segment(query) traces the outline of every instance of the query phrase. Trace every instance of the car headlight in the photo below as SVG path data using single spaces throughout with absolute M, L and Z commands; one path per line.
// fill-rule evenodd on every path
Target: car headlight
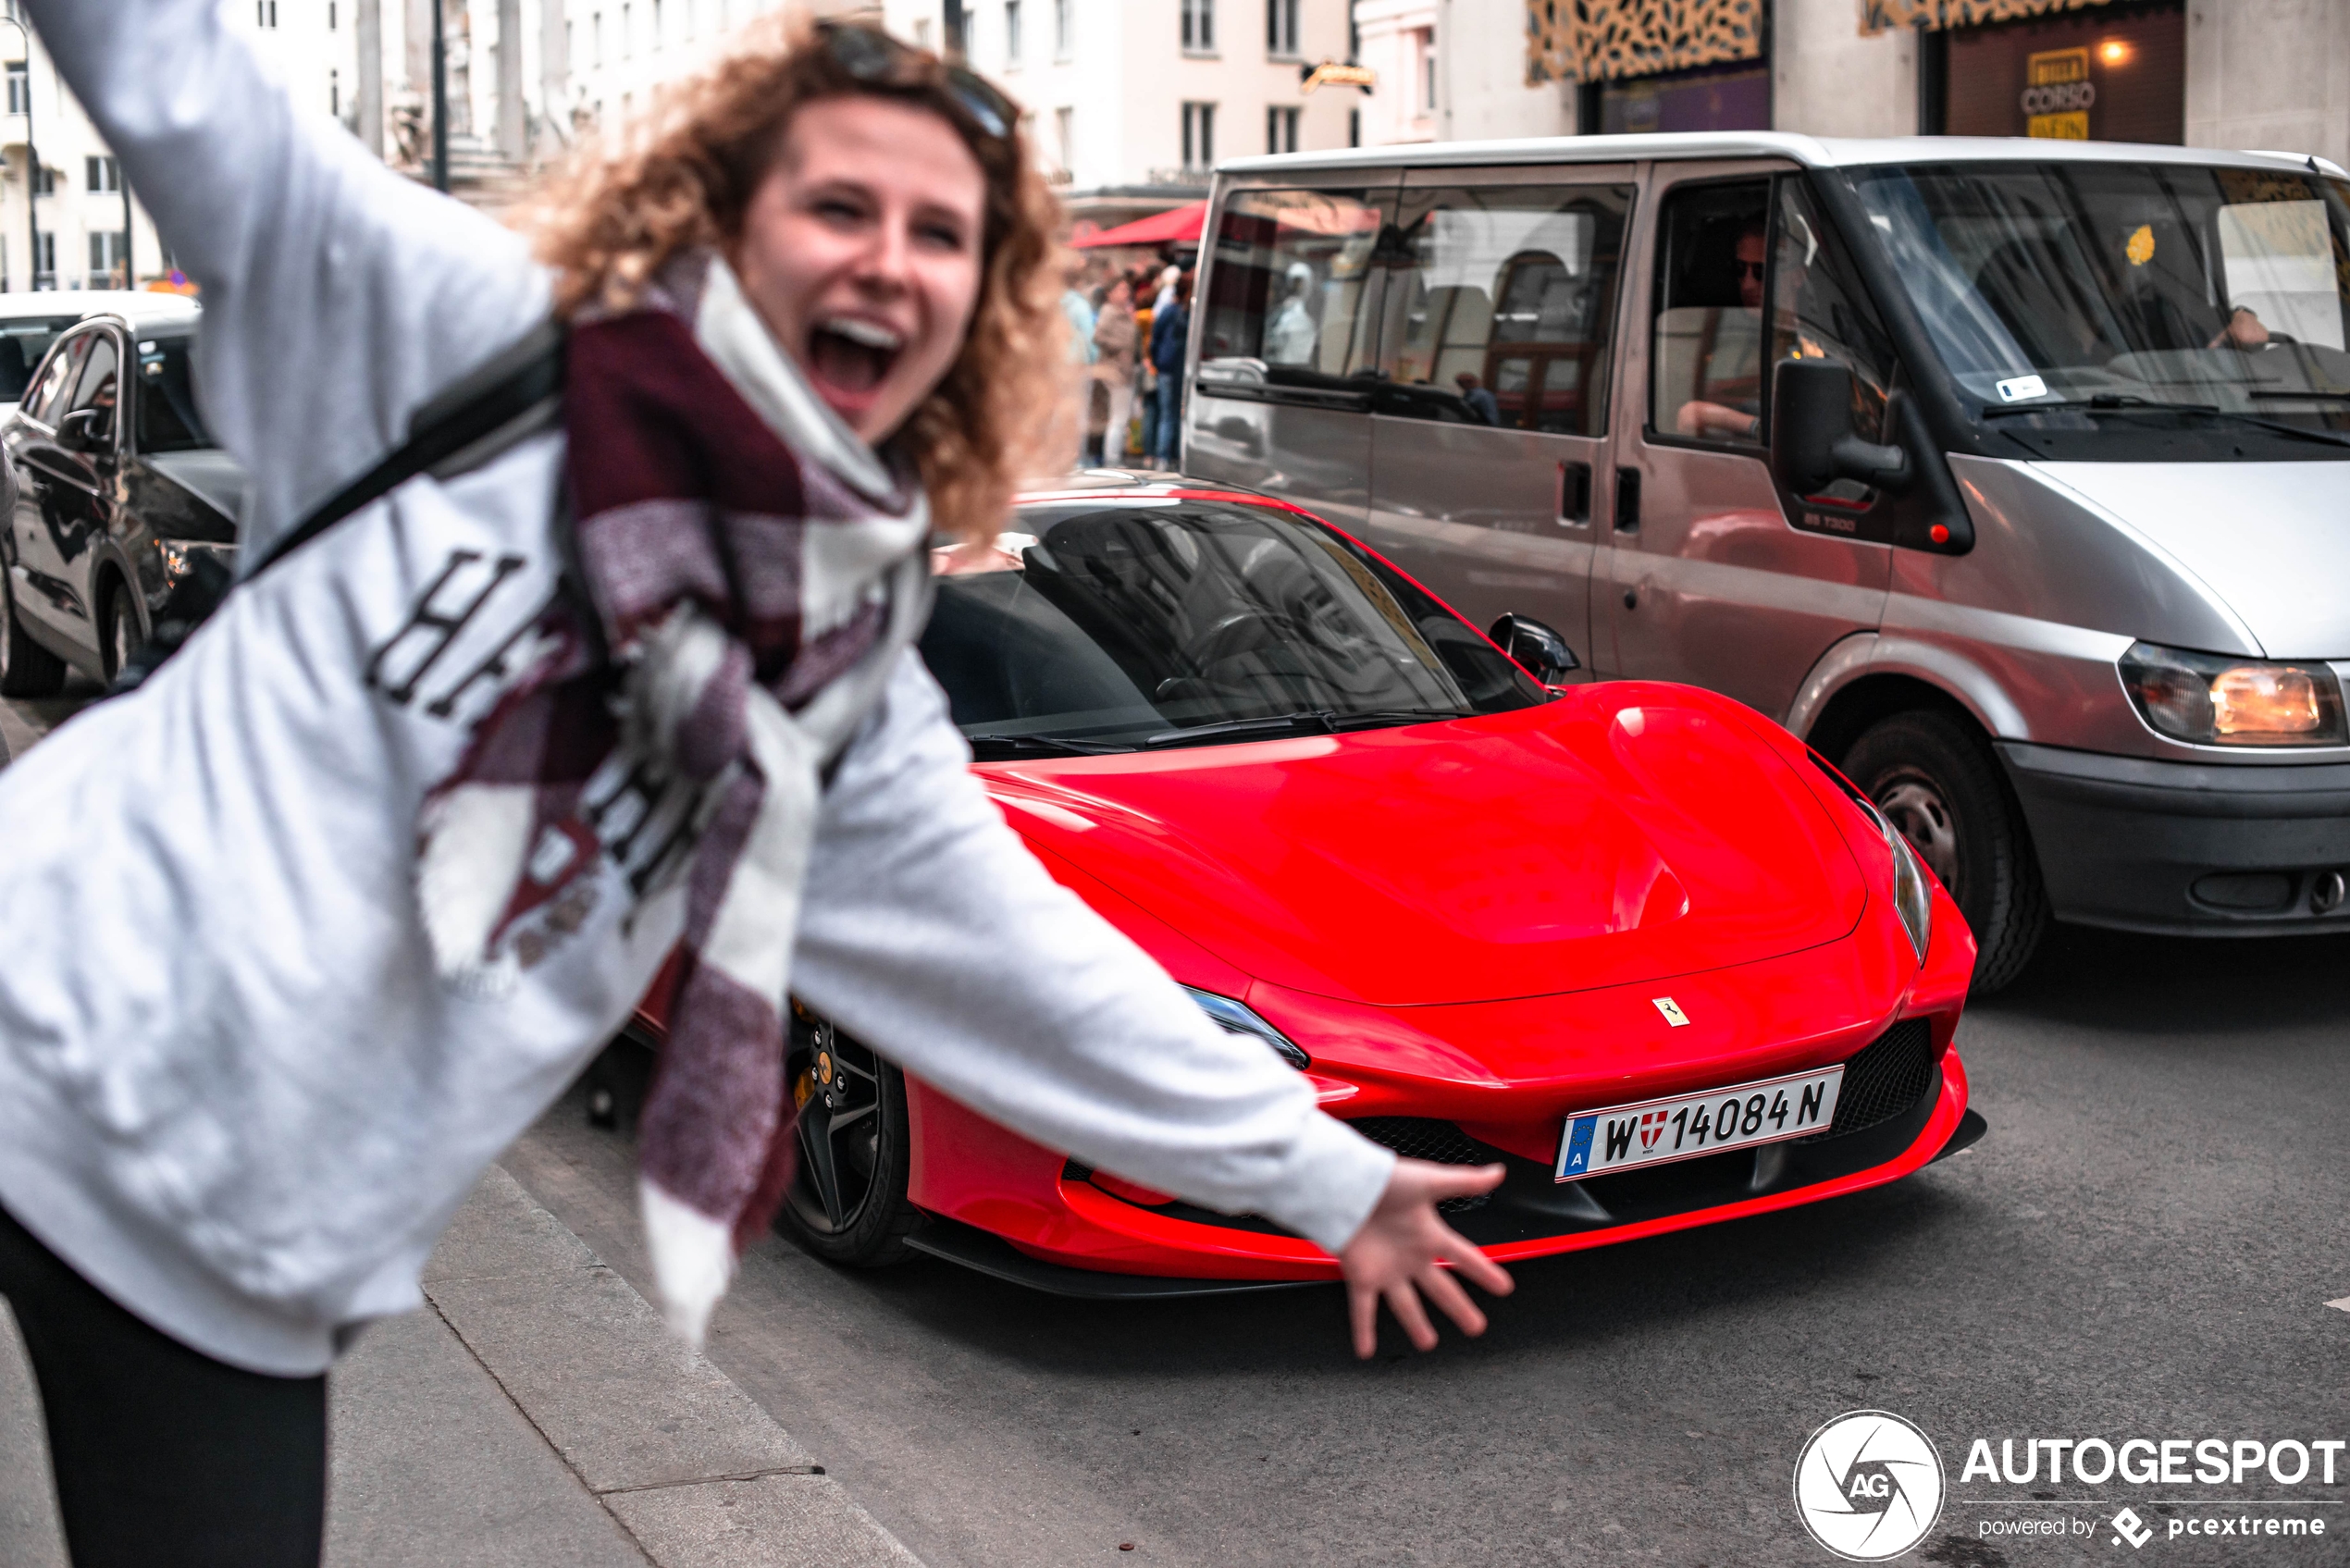
M 1898 915 L 1921 961 L 1924 958 L 1931 938 L 1932 910 L 1931 883 L 1909 840 L 1878 811 L 1877 821 L 1892 852 L 1894 867 L 1894 900 Z
M 2270 747 L 2344 744 L 2346 739 L 2343 695 L 2334 673 L 2324 664 L 2246 660 L 2186 651 L 2141 642 L 2134 644 L 2118 661 L 2121 679 L 2134 705 L 2150 726 L 2166 736 L 2196 744 Z
M 1236 1000 L 1185 985 L 1184 990 L 1216 1023 L 1229 1033 L 1251 1036 L 1263 1042 L 1293 1068 L 1303 1071 L 1311 1065 L 1308 1054 L 1252 1009 Z
M 1909 841 L 1867 796 L 1814 750 L 1810 759 L 1867 817 L 1885 839 L 1891 853 L 1894 874 L 1894 902 L 1897 913 L 1921 961 L 1929 948 L 1932 926 L 1932 884 Z

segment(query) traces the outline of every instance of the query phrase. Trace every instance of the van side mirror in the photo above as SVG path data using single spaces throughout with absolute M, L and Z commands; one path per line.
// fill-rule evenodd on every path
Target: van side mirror
M 1547 687 L 1559 685 L 1567 674 L 1580 668 L 1579 661 L 1564 636 L 1547 624 L 1525 616 L 1504 613 L 1488 629 L 1490 639 L 1540 683 Z
M 1839 479 L 1850 478 L 1876 488 L 1901 488 L 1911 477 L 1910 456 L 1903 447 L 1865 442 L 1854 432 L 1851 422 L 1852 372 L 1847 364 L 1824 359 L 1792 359 L 1776 364 L 1772 388 L 1771 465 L 1779 481 L 1798 496 L 1818 495 Z

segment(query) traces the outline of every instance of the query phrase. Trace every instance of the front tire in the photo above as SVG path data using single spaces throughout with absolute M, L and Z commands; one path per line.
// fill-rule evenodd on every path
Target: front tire
M 904 1239 L 920 1217 L 909 1201 L 909 1134 L 903 1073 L 864 1044 L 794 1001 L 785 1072 L 787 1090 L 798 1103 L 795 1175 L 777 1216 L 777 1228 L 820 1257 L 851 1266 L 872 1267 L 897 1263 L 912 1254 Z
M 107 597 L 107 631 L 103 655 L 106 682 L 110 686 L 130 664 L 142 644 L 136 615 L 130 602 L 128 588 L 118 584 Z
M 2012 982 L 2027 966 L 2050 918 L 2047 896 L 2027 827 L 1987 745 L 1968 724 L 1944 712 L 1923 710 L 1895 714 L 1866 731 L 1843 759 L 1843 771 L 1903 833 L 1958 904 L 1979 945 L 1972 989 L 1978 994 L 1991 994 Z
M 16 611 L 5 564 L 0 564 L 0 697 L 15 698 L 44 698 L 58 696 L 66 685 L 68 671 L 64 659 L 34 641 L 20 621 Z

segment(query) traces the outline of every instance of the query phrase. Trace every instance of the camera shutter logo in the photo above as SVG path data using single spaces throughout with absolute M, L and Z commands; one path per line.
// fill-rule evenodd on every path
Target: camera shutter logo
M 1840 1414 L 1815 1431 L 1805 1444 L 1795 1467 L 1794 1494 L 1798 1512 L 1812 1537 L 1831 1553 L 1852 1562 L 1883 1562 L 1900 1556 L 1923 1540 L 1938 1517 L 1944 1499 L 1945 1476 L 1938 1452 L 1924 1433 L 1910 1421 L 1890 1413 L 1864 1410 Z

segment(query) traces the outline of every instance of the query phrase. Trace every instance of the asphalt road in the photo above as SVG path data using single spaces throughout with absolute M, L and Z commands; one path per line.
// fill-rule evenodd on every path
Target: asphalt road
M 1889 1188 L 1756 1220 L 1523 1266 L 1487 1337 L 1415 1356 L 1395 1335 L 1368 1366 L 1346 1353 L 1340 1296 L 1330 1288 L 1174 1303 L 1084 1304 L 1035 1294 L 926 1259 L 872 1275 L 835 1270 L 774 1240 L 753 1252 L 713 1327 L 711 1355 L 933 1568 L 1128 1562 L 1201 1565 L 1664 1563 L 1687 1568 L 1833 1562 L 1803 1535 L 1789 1494 L 1805 1437 L 1838 1413 L 1874 1407 L 1909 1417 L 1935 1440 L 1950 1484 L 1937 1526 L 1908 1561 L 1985 1568 L 2092 1562 L 2233 1564 L 2350 1562 L 2350 1451 L 2336 1455 L 2334 1484 L 2090 1485 L 1961 1479 L 1973 1438 L 2256 1439 L 2350 1438 L 2350 1260 L 2342 1243 L 2350 1178 L 2350 938 L 2200 944 L 2059 929 L 2020 985 L 1971 1009 L 1959 1038 L 1990 1134 L 1975 1148 Z M 507 1167 L 603 1257 L 647 1289 L 626 1139 L 588 1128 L 576 1092 L 512 1152 Z M 2171 1537 L 2175 1524 L 2324 1518 L 2324 1537 Z M 2127 1504 L 2155 1531 L 2142 1549 L 2121 1543 L 2109 1522 Z M 13 748 L 51 715 L 0 712 Z M 2002 1534 L 2021 1521 L 2063 1521 L 2064 1537 Z

